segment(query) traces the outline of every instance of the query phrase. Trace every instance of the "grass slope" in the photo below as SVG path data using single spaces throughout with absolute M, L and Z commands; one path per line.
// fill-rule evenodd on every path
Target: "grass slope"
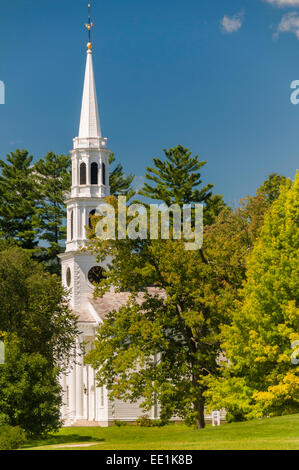
M 75 446 L 67 448 L 73 450 L 292 450 L 299 449 L 299 414 L 240 423 L 226 424 L 217 428 L 208 425 L 204 430 L 197 430 L 181 425 L 171 425 L 161 428 L 144 428 L 133 426 L 102 428 L 95 427 L 89 428 L 62 428 L 59 433 L 41 441 L 31 441 L 25 448 L 44 450 L 66 449 L 64 445 L 68 444 Z M 75 447 L 76 445 L 92 443 L 90 447 Z

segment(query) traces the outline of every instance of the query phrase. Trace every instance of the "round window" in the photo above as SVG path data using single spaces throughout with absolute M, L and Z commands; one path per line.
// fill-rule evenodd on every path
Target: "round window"
M 68 266 L 66 273 L 66 283 L 69 288 L 71 284 L 71 271 L 69 267 Z
M 96 285 L 100 283 L 104 276 L 103 273 L 104 273 L 104 269 L 100 266 L 95 266 L 91 268 L 88 273 L 88 279 L 91 284 Z

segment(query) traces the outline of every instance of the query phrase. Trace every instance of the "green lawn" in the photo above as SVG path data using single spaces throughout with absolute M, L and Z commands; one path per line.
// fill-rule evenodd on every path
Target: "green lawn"
M 198 450 L 299 450 L 299 414 L 294 415 L 253 421 L 241 423 L 225 424 L 218 428 L 208 426 L 203 430 L 195 430 L 182 425 L 171 425 L 161 428 L 144 428 L 133 426 L 102 428 L 95 427 L 87 428 L 63 428 L 56 434 L 43 441 L 32 441 L 23 449 L 61 449 L 65 450 L 64 445 L 74 445 L 67 448 L 72 450 Z M 79 448 L 79 444 L 89 444 L 93 445 Z

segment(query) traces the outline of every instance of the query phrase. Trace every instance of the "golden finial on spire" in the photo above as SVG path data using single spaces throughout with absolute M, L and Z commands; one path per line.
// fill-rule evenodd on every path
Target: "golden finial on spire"
M 88 23 L 86 24 L 85 25 L 88 30 L 89 38 L 89 40 L 87 46 L 88 50 L 92 51 L 91 50 L 92 48 L 91 37 L 91 30 L 94 25 L 93 24 L 91 21 L 91 12 L 90 14 L 91 9 L 91 5 L 89 2 L 88 7 Z

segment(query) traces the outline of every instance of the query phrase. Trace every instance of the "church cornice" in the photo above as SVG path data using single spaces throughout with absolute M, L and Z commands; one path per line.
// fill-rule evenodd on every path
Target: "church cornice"
M 70 154 L 75 156 L 79 154 L 77 153 L 86 153 L 90 154 L 95 153 L 95 154 L 99 152 L 104 153 L 111 153 L 111 150 L 101 147 L 79 147 L 81 148 L 76 148 L 69 151 Z
M 94 259 L 94 264 L 97 264 L 95 260 L 94 255 L 90 253 L 87 249 L 81 249 L 77 250 L 67 251 L 64 253 L 62 253 L 58 255 L 59 259 L 67 261 L 67 260 L 72 259 L 76 259 L 76 257 L 84 257 L 89 256 Z
M 94 202 L 104 202 L 106 196 L 104 197 L 97 197 L 79 196 L 74 196 L 76 197 L 71 197 L 65 200 L 65 204 L 69 204 L 73 202 L 85 203 L 87 202 L 93 203 Z M 105 186 L 102 187 L 105 188 Z M 78 187 L 81 188 L 83 187 Z M 87 204 L 83 204 L 85 205 Z

